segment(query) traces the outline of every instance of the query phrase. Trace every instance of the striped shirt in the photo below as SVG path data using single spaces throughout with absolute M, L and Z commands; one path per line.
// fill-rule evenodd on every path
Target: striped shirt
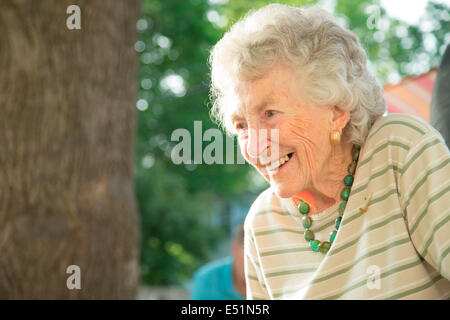
M 259 195 L 251 207 L 245 222 L 245 267 L 247 286 L 247 299 L 450 299 L 450 153 L 440 134 L 424 121 L 412 116 L 401 114 L 391 114 L 376 120 L 361 150 L 352 188 L 338 233 L 327 254 L 312 251 L 303 235 L 304 231 L 299 213 L 292 198 L 286 199 L 280 198 L 269 188 Z M 338 203 L 322 212 L 311 216 L 313 223 L 311 229 L 318 240 L 329 241 L 329 233 L 334 230 L 334 223 L 338 215 Z

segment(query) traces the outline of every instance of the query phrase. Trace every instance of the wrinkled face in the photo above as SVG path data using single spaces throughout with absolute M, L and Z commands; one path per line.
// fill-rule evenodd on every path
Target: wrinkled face
M 333 108 L 329 106 L 320 106 L 310 103 L 305 99 L 301 89 L 301 82 L 290 67 L 279 64 L 262 78 L 249 83 L 240 83 L 235 92 L 235 104 L 230 114 L 233 124 L 237 131 L 241 151 L 246 160 L 251 164 L 262 174 L 268 178 L 276 193 L 283 198 L 291 197 L 301 191 L 312 187 L 320 178 L 320 174 L 326 165 L 330 156 L 331 146 L 328 138 L 333 127 Z

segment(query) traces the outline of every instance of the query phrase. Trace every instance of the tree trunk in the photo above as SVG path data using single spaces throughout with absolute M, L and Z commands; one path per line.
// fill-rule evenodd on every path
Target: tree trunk
M 0 299 L 134 299 L 139 276 L 139 230 L 134 188 L 135 105 L 137 92 L 137 58 L 133 47 L 136 40 L 136 24 L 140 10 L 140 0 L 89 1 L 55 0 L 0 0 Z M 72 15 L 65 12 L 70 4 L 77 4 L 81 10 L 81 29 L 69 30 L 65 21 Z M 66 272 L 69 265 L 79 265 L 81 289 L 68 289 L 67 280 L 74 274 Z

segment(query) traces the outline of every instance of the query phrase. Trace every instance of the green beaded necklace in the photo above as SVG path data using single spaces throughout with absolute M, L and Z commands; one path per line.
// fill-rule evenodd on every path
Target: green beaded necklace
M 335 221 L 335 230 L 330 233 L 329 241 L 323 241 L 315 240 L 314 232 L 310 229 L 312 225 L 312 219 L 308 215 L 310 209 L 310 205 L 306 202 L 302 200 L 298 206 L 299 212 L 303 215 L 302 222 L 304 228 L 306 229 L 304 233 L 304 237 L 306 241 L 308 241 L 311 248 L 314 252 L 319 252 L 326 254 L 329 250 L 335 238 L 341 223 L 343 214 L 349 197 L 354 178 L 354 174 L 356 169 L 357 163 L 359 157 L 360 147 L 356 145 L 353 145 L 351 153 L 352 155 L 352 162 L 348 168 L 348 175 L 344 178 L 344 182 L 345 186 L 341 192 L 341 198 L 343 201 L 339 206 L 339 217 Z

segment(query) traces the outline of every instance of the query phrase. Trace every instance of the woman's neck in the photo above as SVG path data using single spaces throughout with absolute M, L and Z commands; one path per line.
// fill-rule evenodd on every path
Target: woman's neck
M 341 200 L 340 193 L 345 186 L 344 183 L 344 178 L 348 173 L 348 167 L 352 161 L 351 148 L 352 150 L 352 144 L 342 144 L 333 148 L 326 166 L 320 170 L 320 176 L 313 179 L 313 186 L 306 190 L 310 193 L 314 200 L 314 206 L 311 207 L 310 214 L 316 214 L 325 210 Z

